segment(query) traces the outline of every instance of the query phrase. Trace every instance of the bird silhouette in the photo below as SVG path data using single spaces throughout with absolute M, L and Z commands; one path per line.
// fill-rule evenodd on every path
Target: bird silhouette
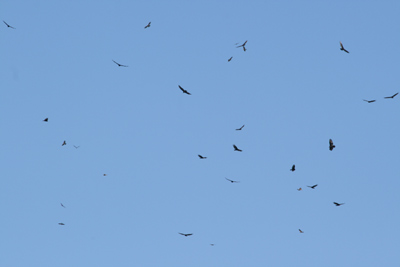
M 241 45 L 237 46 L 237 48 L 242 47 L 243 47 L 243 50 L 246 51 L 245 44 L 246 46 L 247 40 Z
M 400 93 L 395 93 L 394 95 L 387 97 L 383 97 L 386 99 L 392 98 L 392 99 L 397 95 Z
M 245 125 L 242 125 L 240 128 L 236 129 L 237 131 L 242 130 Z
M 7 26 L 8 28 L 17 29 L 11 26 L 3 20 L 3 21 Z
M 318 186 L 318 184 L 316 184 L 312 186 L 307 186 L 313 189 L 316 189 L 314 188 Z
M 242 150 L 237 147 L 237 146 L 233 144 L 234 150 L 235 151 L 243 152 L 242 151 Z
M 143 28 L 145 29 L 150 27 L 151 25 L 150 26 L 151 22 L 150 22 Z
M 113 60 L 112 61 L 120 67 L 129 67 L 127 65 L 123 65 Z
M 48 122 L 48 118 L 46 118 L 42 121 L 47 122 Z
M 343 52 L 349 53 L 344 47 L 342 43 L 343 42 L 340 42 L 340 46 L 341 46 L 340 50 L 345 51 Z
M 296 190 L 300 191 L 302 190 L 302 189 L 301 187 Z
M 63 223 L 57 223 L 60 225 L 66 225 Z
M 329 139 L 329 150 L 331 151 L 335 148 L 335 144 L 334 146 L 332 139 Z
M 333 202 L 333 204 L 335 204 L 336 206 L 340 206 L 346 203 L 341 203 Z
M 376 101 L 377 100 L 367 100 L 363 99 L 363 101 L 370 103 L 372 103 Z
M 64 140 L 62 144 L 62 146 L 66 145 L 67 144 L 65 140 Z
M 225 177 L 225 179 L 232 183 L 238 183 L 241 181 L 236 181 L 229 179 Z
M 190 93 L 179 85 L 178 86 L 182 91 L 182 92 L 186 94 L 191 95 L 191 93 Z
M 298 229 L 300 233 L 305 233 L 300 229 Z
M 81 146 L 78 146 L 72 145 L 77 149 Z
M 191 232 L 190 234 L 178 233 L 181 235 L 185 236 L 185 237 L 193 235 Z
M 103 174 L 103 176 L 107 176 L 107 174 Z
M 293 172 L 295 171 L 295 165 L 293 164 L 291 169 L 289 170 Z
M 61 203 L 60 203 L 63 208 L 67 208 Z
M 231 61 L 233 57 L 230 57 L 228 60 L 229 63 Z
M 199 154 L 198 157 L 201 159 L 207 159 L 207 157 L 203 157 L 203 156 Z

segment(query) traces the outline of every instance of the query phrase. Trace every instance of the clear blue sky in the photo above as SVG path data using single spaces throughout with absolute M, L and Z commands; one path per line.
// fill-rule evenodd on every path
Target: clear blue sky
M 399 92 L 400 32 L 400 1 L 50 1 L 4 1 L 0 2 L 0 19 L 17 29 L 8 28 L 1 21 L 0 86 L 1 145 L 0 224 L 0 266 L 9 267 L 133 266 L 150 267 L 259 267 L 264 266 L 287 267 L 353 267 L 400 266 L 399 206 L 400 96 L 390 99 L 383 98 Z M 245 52 L 234 45 L 248 40 Z M 330 137 L 337 147 L 332 151 L 328 150 Z M 350 54 L 340 51 L 340 40 Z M 339 208 L 333 205 L 333 201 L 347 203 Z M 189 91 L 191 95 L 182 94 L 178 85 Z M 119 68 L 112 60 L 130 66 Z M 189 237 L 180 236 L 178 232 L 194 234 Z M 233 144 L 244 152 L 233 152 Z M 296 163 L 296 172 L 290 172 L 291 165 Z M 224 177 L 241 182 L 231 184 Z M 362 100 L 377 99 L 373 104 Z M 198 153 L 208 158 L 200 161 Z M 319 184 L 314 190 L 306 186 Z M 151 20 L 151 28 L 144 28 Z

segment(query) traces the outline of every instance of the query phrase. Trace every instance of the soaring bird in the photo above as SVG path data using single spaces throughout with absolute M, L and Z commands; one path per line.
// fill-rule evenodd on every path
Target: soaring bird
M 151 25 L 150 26 L 151 22 L 150 22 L 143 28 L 145 29 L 150 27 Z
M 81 146 L 78 146 L 72 145 L 77 149 Z
M 376 101 L 377 100 L 367 100 L 363 99 L 363 101 L 370 103 L 372 103 Z
M 292 168 L 289 170 L 293 172 L 295 171 L 295 165 L 293 164 Z
M 46 118 L 42 121 L 47 122 L 48 122 L 48 118 Z
M 312 186 L 307 186 L 313 189 L 316 189 L 314 188 L 318 186 L 318 184 L 316 184 Z
M 123 65 L 113 60 L 112 61 L 120 67 L 129 67 L 127 65 Z
M 300 229 L 298 229 L 300 233 L 305 233 Z
M 383 97 L 386 99 L 392 98 L 392 99 L 397 95 L 400 93 L 395 93 L 394 95 L 387 97 Z
M 247 40 L 241 45 L 237 46 L 237 48 L 242 47 L 243 47 L 243 50 L 246 51 L 245 44 L 246 46 Z
M 103 176 L 107 176 L 107 174 L 103 174 Z
M 231 61 L 233 57 L 230 57 L 228 60 L 229 63 Z
M 331 151 L 335 148 L 335 144 L 334 146 L 332 139 L 329 139 L 329 150 Z
M 61 203 L 60 203 L 63 208 L 67 208 Z
M 235 144 L 233 144 L 234 150 L 235 151 L 243 152 L 242 151 L 242 150 L 238 148 Z
M 296 190 L 300 191 L 302 190 L 302 189 L 301 187 Z
M 340 206 L 346 203 L 341 203 L 333 202 L 333 204 L 335 204 L 336 206 Z
M 242 130 L 245 125 L 242 125 L 240 128 L 236 129 L 237 131 Z
M 66 145 L 67 144 L 65 140 L 64 140 L 62 144 L 62 146 Z
M 184 235 L 185 237 L 193 235 L 192 233 L 189 234 L 179 233 L 180 235 Z
M 182 91 L 182 92 L 186 94 L 190 95 L 192 94 L 187 91 L 188 90 L 183 89 L 179 84 L 178 86 Z
M 236 181 L 229 179 L 225 177 L 225 179 L 232 183 L 238 183 L 241 181 Z
M 66 225 L 63 223 L 57 223 L 60 225 Z
M 207 157 L 203 157 L 203 156 L 199 154 L 198 157 L 201 159 L 207 159 Z
M 340 42 L 340 46 L 341 46 L 340 50 L 345 51 L 343 52 L 349 53 L 344 47 L 342 43 L 343 42 Z
M 17 29 L 11 26 L 3 20 L 3 21 L 7 26 L 8 27 L 13 29 Z

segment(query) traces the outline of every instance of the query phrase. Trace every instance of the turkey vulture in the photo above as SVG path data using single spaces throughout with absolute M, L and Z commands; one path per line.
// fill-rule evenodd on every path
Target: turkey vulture
M 377 100 L 367 100 L 363 99 L 363 101 L 370 103 L 372 103 L 376 101 Z
M 231 61 L 233 57 L 230 57 L 228 60 L 229 63 Z
M 296 190 L 300 191 L 302 190 L 302 189 L 301 187 Z
M 236 145 L 233 145 L 234 149 L 234 151 L 237 151 L 242 152 L 241 148 L 240 150 Z
M 225 177 L 225 179 L 231 182 L 232 183 L 238 183 L 241 181 L 237 181 L 231 180 Z
M 76 146 L 75 145 L 73 146 L 77 149 L 81 146 Z
M 335 204 L 336 206 L 340 206 L 346 203 L 341 203 L 333 202 L 333 204 Z
M 300 229 L 298 229 L 300 233 L 305 233 Z
M 335 144 L 334 146 L 332 139 L 329 139 L 329 150 L 331 151 L 335 148 Z
M 345 51 L 343 52 L 349 53 L 344 47 L 342 43 L 343 42 L 340 42 L 340 46 L 341 46 L 340 50 Z
M 207 157 L 203 157 L 203 156 L 199 154 L 198 157 L 201 159 L 207 159 Z
M 383 97 L 386 99 L 392 98 L 392 99 L 397 95 L 400 93 L 395 93 L 394 95 L 387 97 Z
M 113 60 L 112 61 L 120 67 L 129 67 L 127 65 L 123 65 Z
M 150 27 L 151 25 L 150 26 L 151 22 L 150 22 L 143 28 L 145 29 Z
M 107 174 L 103 174 L 103 176 L 107 176 Z
M 184 235 L 185 237 L 193 235 L 192 233 L 189 234 L 179 233 L 180 235 Z
M 67 208 L 61 203 L 60 203 L 63 208 Z
M 318 186 L 318 184 L 316 184 L 312 186 L 307 186 L 313 189 L 316 189 L 314 188 Z
M 237 47 L 237 48 L 242 47 L 243 47 L 243 50 L 246 51 L 245 44 L 246 46 L 247 41 L 247 39 L 242 45 L 238 46 Z
M 8 27 L 13 29 L 17 29 L 11 26 L 3 20 L 3 21 L 7 26 Z
M 62 144 L 62 146 L 66 145 L 67 144 L 65 140 L 64 141 Z
M 179 84 L 178 86 L 182 91 L 182 92 L 186 94 L 190 95 L 192 94 L 187 91 L 188 90 L 183 89 Z
M 293 172 L 295 171 L 295 165 L 293 164 L 292 168 L 289 170 Z
M 46 118 L 42 121 L 47 122 L 48 122 L 48 118 Z
M 242 130 L 245 125 L 242 125 L 240 128 L 236 129 L 237 131 Z
M 60 225 L 66 225 L 63 223 L 57 223 Z

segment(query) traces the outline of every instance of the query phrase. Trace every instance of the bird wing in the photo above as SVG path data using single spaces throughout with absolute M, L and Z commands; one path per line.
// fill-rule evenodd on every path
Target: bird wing
M 247 42 L 247 39 L 243 44 L 242 46 L 245 46 Z
M 393 95 L 392 98 L 393 98 L 399 94 L 400 93 L 397 93 Z
M 225 177 L 225 179 L 232 182 L 234 180 L 231 180 Z
M 233 145 L 234 149 L 237 150 L 238 150 L 237 146 L 235 145 Z
M 119 66 L 120 66 L 120 64 L 113 60 L 112 59 L 113 62 Z
M 344 50 L 344 47 L 341 41 L 340 44 L 340 45 L 343 50 Z
M 334 145 L 333 144 L 333 142 L 331 138 L 329 141 L 330 146 Z

